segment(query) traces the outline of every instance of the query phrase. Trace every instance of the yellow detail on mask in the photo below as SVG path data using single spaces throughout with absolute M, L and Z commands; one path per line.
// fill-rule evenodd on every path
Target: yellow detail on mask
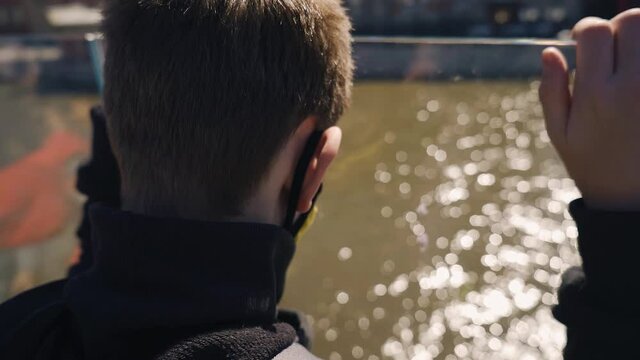
M 315 222 L 317 215 L 319 211 L 317 206 L 313 206 L 312 210 L 311 210 L 306 219 L 306 220 L 296 235 L 295 240 L 296 243 L 304 236 L 313 224 Z

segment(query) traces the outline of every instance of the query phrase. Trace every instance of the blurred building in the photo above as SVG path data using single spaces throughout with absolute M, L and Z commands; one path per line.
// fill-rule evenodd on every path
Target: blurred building
M 571 27 L 583 14 L 585 0 L 346 0 L 355 24 L 355 31 L 360 34 L 462 36 L 554 36 L 560 30 Z
M 577 20 L 586 15 L 595 15 L 603 17 L 610 17 L 622 10 L 635 6 L 640 6 L 640 0 L 343 0 L 348 8 L 354 21 L 356 33 L 360 35 L 456 36 L 507 36 L 547 37 L 554 36 L 561 30 L 571 28 Z M 101 19 L 99 7 L 102 0 L 0 0 L 0 33 L 35 33 L 69 31 L 86 31 L 95 30 Z
M 32 25 L 30 20 L 31 16 L 31 9 L 26 1 L 16 0 L 0 0 L 0 33 L 11 33 L 16 32 L 21 33 L 32 29 Z
M 605 0 L 607 1 L 599 0 L 585 0 L 585 6 L 584 8 L 586 16 L 598 16 L 604 18 L 610 18 L 614 16 L 618 13 L 625 10 L 635 7 L 640 7 L 640 0 Z
M 0 0 L 0 34 L 42 33 L 72 31 L 88 31 L 96 29 L 101 20 L 101 14 L 99 6 L 101 0 Z

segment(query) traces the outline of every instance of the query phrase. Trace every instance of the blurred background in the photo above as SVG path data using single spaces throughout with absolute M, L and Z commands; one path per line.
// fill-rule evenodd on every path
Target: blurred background
M 580 18 L 587 15 L 593 15 L 609 18 L 619 11 L 640 5 L 639 0 L 346 0 L 345 4 L 349 9 L 355 25 L 355 33 L 361 35 L 465 36 L 483 37 L 490 36 L 519 37 L 554 37 L 561 30 L 569 29 Z M 97 27 L 101 18 L 100 11 L 100 0 L 0 0 L 0 33 L 14 34 L 56 32 L 73 32 L 93 30 Z
M 344 149 L 328 177 L 317 223 L 301 242 L 289 276 L 284 306 L 304 310 L 315 332 L 314 352 L 329 360 L 356 359 L 560 359 L 565 340 L 564 328 L 552 318 L 551 310 L 562 271 L 580 262 L 575 249 L 577 230 L 566 210 L 568 203 L 579 195 L 549 143 L 537 94 L 540 50 L 557 39 L 570 38 L 569 29 L 582 17 L 589 15 L 608 17 L 639 4 L 640 0 L 347 0 L 357 36 L 354 46 L 357 69 L 353 106 L 341 122 L 345 134 Z M 88 156 L 90 129 L 88 110 L 100 102 L 101 46 L 96 37 L 85 35 L 100 28 L 100 0 L 0 0 L 0 301 L 38 285 L 64 276 L 77 254 L 75 234 L 83 199 L 74 191 L 75 169 Z M 573 49 L 561 47 L 573 64 Z

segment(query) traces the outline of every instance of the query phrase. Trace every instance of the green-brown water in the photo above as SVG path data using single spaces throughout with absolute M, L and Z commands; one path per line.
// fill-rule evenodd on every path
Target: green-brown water
M 306 311 L 315 331 L 314 353 L 330 360 L 347 359 L 558 359 L 564 343 L 564 328 L 552 319 L 550 307 L 555 301 L 554 289 L 559 283 L 559 275 L 568 265 L 578 263 L 575 247 L 576 229 L 566 212 L 566 203 L 578 195 L 556 156 L 545 133 L 535 82 L 474 82 L 438 83 L 362 82 L 355 87 L 353 107 L 341 122 L 345 135 L 342 153 L 328 176 L 316 224 L 301 242 L 289 275 L 284 305 Z M 23 249 L 0 252 L 0 295 L 11 285 L 16 289 L 53 279 L 63 274 L 73 241 L 71 225 L 49 242 Z M 4 166 L 38 144 L 27 135 L 31 127 L 40 139 L 51 129 L 66 128 L 87 135 L 86 111 L 93 99 L 64 97 L 52 99 L 28 98 L 19 105 L 21 115 L 38 112 L 13 143 L 3 134 L 0 162 Z M 0 131 L 15 129 L 18 119 L 1 118 Z M 77 209 L 70 212 L 69 223 L 77 222 Z M 77 207 L 78 199 L 70 200 Z

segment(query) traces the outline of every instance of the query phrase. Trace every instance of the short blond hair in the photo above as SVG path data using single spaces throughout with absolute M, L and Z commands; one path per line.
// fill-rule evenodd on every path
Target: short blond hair
M 316 115 L 321 129 L 334 125 L 350 101 L 353 74 L 351 24 L 338 0 L 110 0 L 105 10 L 104 31 L 106 40 L 105 87 L 105 108 L 114 150 L 121 169 L 123 191 L 132 192 L 151 208 L 161 199 L 164 206 L 184 199 L 201 202 L 217 216 L 237 215 L 268 170 L 276 153 L 305 118 Z

